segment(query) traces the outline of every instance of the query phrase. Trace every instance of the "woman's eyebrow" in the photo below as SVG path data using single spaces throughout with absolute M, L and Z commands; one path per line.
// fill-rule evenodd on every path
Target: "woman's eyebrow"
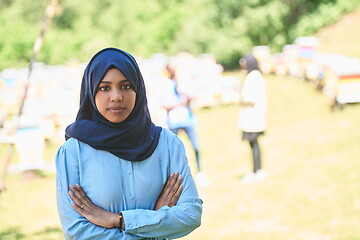
M 99 83 L 111 84 L 111 82 L 109 81 L 103 81 L 103 80 Z
M 112 84 L 112 82 L 110 81 L 105 81 L 103 80 L 99 83 Z M 129 80 L 125 79 L 123 80 L 121 80 L 120 83 L 129 82 L 131 82 Z

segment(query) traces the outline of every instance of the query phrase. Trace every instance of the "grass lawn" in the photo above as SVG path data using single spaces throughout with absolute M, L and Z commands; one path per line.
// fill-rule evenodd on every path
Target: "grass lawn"
M 200 196 L 204 200 L 202 226 L 182 239 L 195 240 L 242 240 L 261 240 L 265 239 L 288 240 L 300 240 L 360 239 L 359 217 L 360 213 L 360 126 L 360 104 L 348 105 L 341 111 L 331 112 L 329 99 L 315 89 L 310 83 L 289 77 L 266 76 L 268 92 L 268 128 L 265 135 L 260 139 L 264 167 L 269 175 L 264 181 L 247 184 L 242 184 L 239 179 L 252 168 L 251 157 L 248 144 L 240 140 L 240 132 L 235 128 L 239 106 L 233 105 L 196 110 L 203 168 L 212 183 L 209 187 L 199 189 Z M 26 240 L 35 239 L 54 240 L 63 238 L 56 210 L 54 172 L 47 172 L 44 176 L 31 180 L 24 180 L 19 174 L 8 174 L 6 180 L 7 189 L 0 197 L 0 239 L 8 240 L 17 239 Z M 192 169 L 196 169 L 189 142 L 184 136 L 180 135 L 189 151 L 189 162 Z M 47 160 L 52 161 L 56 147 L 47 149 Z M 1 159 L 4 159 L 6 148 L 0 148 Z

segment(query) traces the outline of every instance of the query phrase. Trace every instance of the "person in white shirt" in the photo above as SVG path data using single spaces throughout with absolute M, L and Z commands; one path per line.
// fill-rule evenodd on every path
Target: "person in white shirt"
M 245 176 L 242 180 L 245 182 L 249 182 L 253 180 L 261 180 L 266 177 L 266 173 L 262 169 L 261 153 L 258 140 L 259 136 L 264 135 L 266 127 L 266 107 L 267 103 L 266 96 L 266 88 L 265 81 L 259 69 L 257 60 L 251 53 L 241 58 L 239 62 L 241 69 L 247 71 L 247 74 L 241 85 L 240 95 L 241 97 L 241 106 L 238 117 L 238 127 L 242 132 L 242 139 L 248 141 L 252 150 L 253 164 L 253 171 Z

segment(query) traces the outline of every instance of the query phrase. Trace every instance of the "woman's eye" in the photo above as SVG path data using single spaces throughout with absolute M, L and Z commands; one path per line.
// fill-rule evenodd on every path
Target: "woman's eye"
M 100 86 L 99 89 L 101 91 L 108 91 L 109 89 L 109 87 L 107 86 Z
M 131 89 L 131 85 L 124 85 L 120 87 L 122 88 L 120 89 L 126 90 Z

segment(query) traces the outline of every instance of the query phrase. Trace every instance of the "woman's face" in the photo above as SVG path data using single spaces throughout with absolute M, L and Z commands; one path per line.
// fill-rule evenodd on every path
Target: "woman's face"
M 107 120 L 113 123 L 118 123 L 122 122 L 129 116 L 133 109 L 135 105 L 136 98 L 136 94 L 132 87 L 130 83 L 123 74 L 119 70 L 115 69 L 110 69 L 106 74 L 100 83 L 95 96 L 95 103 L 98 110 Z

